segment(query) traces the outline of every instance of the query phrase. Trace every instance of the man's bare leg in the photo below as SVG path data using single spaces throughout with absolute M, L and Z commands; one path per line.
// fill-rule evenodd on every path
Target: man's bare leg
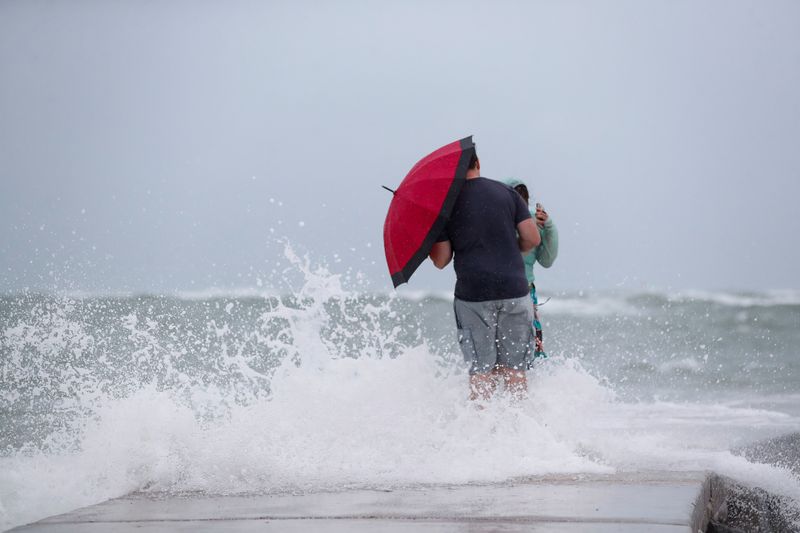
M 500 366 L 493 369 L 493 374 L 499 374 L 503 379 L 506 392 L 507 391 L 517 400 L 524 400 L 527 396 L 527 377 L 525 371 Z
M 470 376 L 470 400 L 489 400 L 492 396 L 496 388 L 496 377 L 491 373 L 479 373 Z

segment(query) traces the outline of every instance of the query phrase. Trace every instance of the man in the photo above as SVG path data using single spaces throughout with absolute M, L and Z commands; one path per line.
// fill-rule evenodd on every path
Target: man
M 531 356 L 533 311 L 521 253 L 527 253 L 540 244 L 540 235 L 528 209 L 520 196 L 511 188 L 501 183 L 480 176 L 480 160 L 473 155 L 463 186 L 444 231 L 428 254 L 437 268 L 444 269 L 453 258 L 457 280 L 455 289 L 454 308 L 460 346 L 470 367 L 470 399 L 490 399 L 496 387 L 495 376 L 501 376 L 508 391 L 518 398 L 523 397 L 527 390 L 526 370 Z
M 536 203 L 535 211 L 530 211 L 537 225 L 541 240 L 541 244 L 528 254 L 524 256 L 524 261 L 527 279 L 529 283 L 530 293 L 534 308 L 534 314 L 533 325 L 536 337 L 536 350 L 533 356 L 543 358 L 547 357 L 544 349 L 542 328 L 538 308 L 538 297 L 536 291 L 534 271 L 534 264 L 537 262 L 545 268 L 551 267 L 558 255 L 558 231 L 553 221 L 540 203 Z M 528 206 L 530 206 L 529 192 L 527 186 L 520 180 L 510 178 L 504 182 L 518 192 Z

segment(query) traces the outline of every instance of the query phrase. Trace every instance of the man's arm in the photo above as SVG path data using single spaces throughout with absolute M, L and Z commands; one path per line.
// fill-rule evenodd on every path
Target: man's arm
M 541 240 L 537 226 L 533 218 L 527 218 L 519 223 L 517 226 L 518 238 L 518 245 L 520 250 L 523 254 L 527 253 L 540 244 Z
M 452 247 L 450 241 L 448 240 L 434 243 L 429 254 L 429 256 L 437 268 L 442 269 L 448 265 L 452 259 L 453 255 Z

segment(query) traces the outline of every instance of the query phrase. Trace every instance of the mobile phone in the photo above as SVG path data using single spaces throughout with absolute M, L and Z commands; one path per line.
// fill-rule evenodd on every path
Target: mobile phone
M 543 209 L 542 204 L 537 202 L 535 205 L 536 210 L 538 211 Z

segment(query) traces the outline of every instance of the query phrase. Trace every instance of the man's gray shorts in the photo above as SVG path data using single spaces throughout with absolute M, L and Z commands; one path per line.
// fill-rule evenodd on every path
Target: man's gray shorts
M 477 302 L 472 302 L 455 299 L 454 308 L 460 346 L 466 362 L 471 364 L 469 374 L 489 373 L 496 365 L 513 369 L 526 370 L 532 360 L 535 340 L 532 327 L 533 309 L 531 298 L 527 295 L 518 298 Z

